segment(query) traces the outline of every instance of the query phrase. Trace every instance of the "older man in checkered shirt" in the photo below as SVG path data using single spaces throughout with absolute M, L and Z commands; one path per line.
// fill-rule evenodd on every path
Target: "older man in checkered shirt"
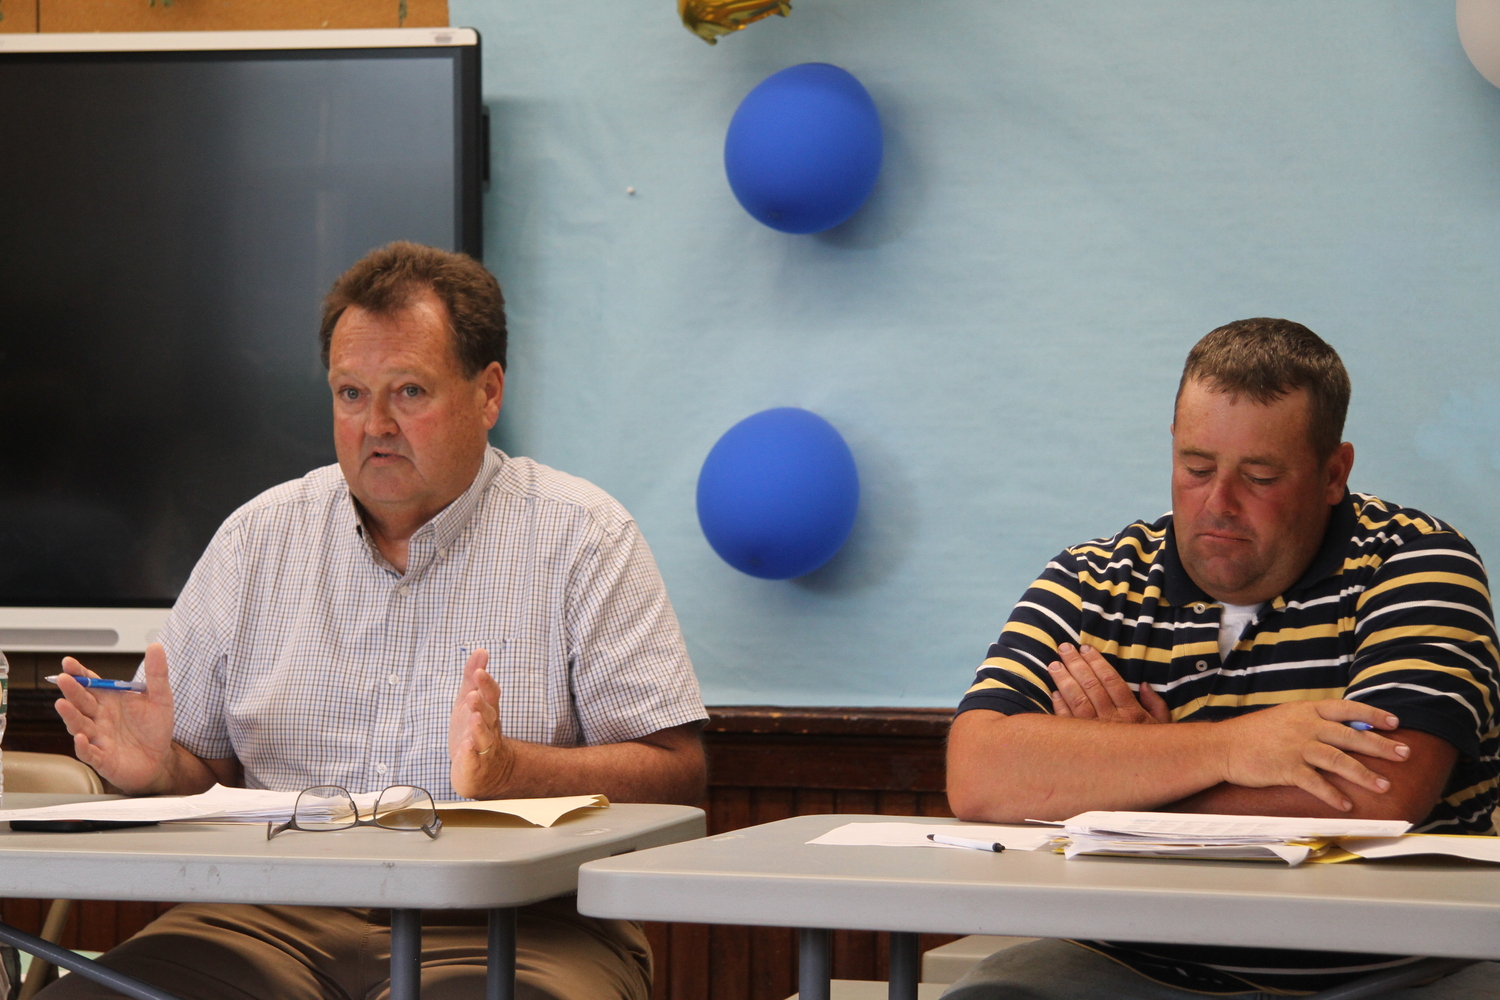
M 234 513 L 212 539 L 143 665 L 147 694 L 98 697 L 66 677 L 58 707 L 81 757 L 115 787 L 130 794 L 196 793 L 218 782 L 293 791 L 330 782 L 359 793 L 404 783 L 426 788 L 437 800 L 606 793 L 612 800 L 693 803 L 702 795 L 706 767 L 697 728 L 706 716 L 669 601 L 645 541 L 624 509 L 593 485 L 487 445 L 500 409 L 504 382 L 505 328 L 501 290 L 483 266 L 462 255 L 399 242 L 375 251 L 341 277 L 325 302 L 321 341 L 332 390 L 337 464 L 267 491 Z M 184 998 L 360 998 L 386 995 L 389 919 L 368 909 L 181 905 L 103 958 L 104 963 Z M 650 954 L 638 924 L 581 917 L 566 899 L 525 908 L 518 921 L 518 991 L 527 998 L 644 1000 L 650 989 Z M 486 933 L 481 914 L 424 927 L 423 995 L 432 999 L 483 996 Z M 43 991 L 48 1000 L 116 995 L 75 975 Z M 89 672 L 70 658 L 69 674 Z

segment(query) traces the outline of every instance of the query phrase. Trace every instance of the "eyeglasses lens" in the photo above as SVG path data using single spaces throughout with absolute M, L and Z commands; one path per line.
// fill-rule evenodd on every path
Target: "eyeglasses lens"
M 347 791 L 339 786 L 325 785 L 306 789 L 299 795 L 295 807 L 295 818 L 298 828 L 309 831 L 329 831 L 349 828 L 355 825 L 358 816 L 355 804 Z
M 388 829 L 412 831 L 425 829 L 433 825 L 437 819 L 435 805 L 429 793 L 418 787 L 401 785 L 389 787 L 382 792 L 375 809 L 376 825 Z

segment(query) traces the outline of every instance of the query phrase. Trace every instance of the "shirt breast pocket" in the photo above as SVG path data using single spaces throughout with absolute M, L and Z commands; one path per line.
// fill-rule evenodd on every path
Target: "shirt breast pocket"
M 488 655 L 488 665 L 493 675 L 493 668 L 501 661 L 507 643 L 505 639 L 497 638 L 477 639 L 457 644 L 457 660 L 461 671 L 465 667 L 470 656 L 477 650 L 485 650 Z
M 475 648 L 483 648 L 489 652 L 487 671 L 499 687 L 499 706 L 502 731 L 506 736 L 530 742 L 551 743 L 555 720 L 550 707 L 545 648 L 541 642 L 514 635 L 500 640 L 462 642 L 458 644 L 458 659 L 461 667 Z

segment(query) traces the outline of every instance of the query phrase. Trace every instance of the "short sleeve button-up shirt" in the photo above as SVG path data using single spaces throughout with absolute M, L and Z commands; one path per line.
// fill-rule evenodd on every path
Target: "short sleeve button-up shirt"
M 332 465 L 267 491 L 231 515 L 212 539 L 161 632 L 175 698 L 175 740 L 202 758 L 239 757 L 248 786 L 287 790 L 334 782 L 358 793 L 404 783 L 424 787 L 440 800 L 455 798 L 449 781 L 448 722 L 470 651 L 485 648 L 501 692 L 501 727 L 507 737 L 558 747 L 621 742 L 705 718 L 695 677 L 655 563 L 635 523 L 619 504 L 595 486 L 532 461 L 489 449 L 470 489 L 412 535 L 405 575 L 394 570 L 368 538 L 340 469 Z

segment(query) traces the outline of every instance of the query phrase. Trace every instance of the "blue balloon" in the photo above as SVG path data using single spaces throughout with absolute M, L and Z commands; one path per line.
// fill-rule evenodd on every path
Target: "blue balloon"
M 712 448 L 703 465 L 697 484 L 697 510 L 701 528 L 714 551 L 733 567 L 749 575 L 766 579 L 786 579 L 811 572 L 830 560 L 847 538 L 855 520 L 859 495 L 858 475 L 853 457 L 841 435 L 826 420 L 807 410 L 787 407 L 766 410 L 746 418 L 728 430 Z
M 761 223 L 783 232 L 804 234 L 826 230 L 846 220 L 869 198 L 884 157 L 880 117 L 867 91 L 854 76 L 839 67 L 822 63 L 809 63 L 788 68 L 766 78 L 745 97 L 733 117 L 725 141 L 725 168 L 732 191 L 745 209 Z

